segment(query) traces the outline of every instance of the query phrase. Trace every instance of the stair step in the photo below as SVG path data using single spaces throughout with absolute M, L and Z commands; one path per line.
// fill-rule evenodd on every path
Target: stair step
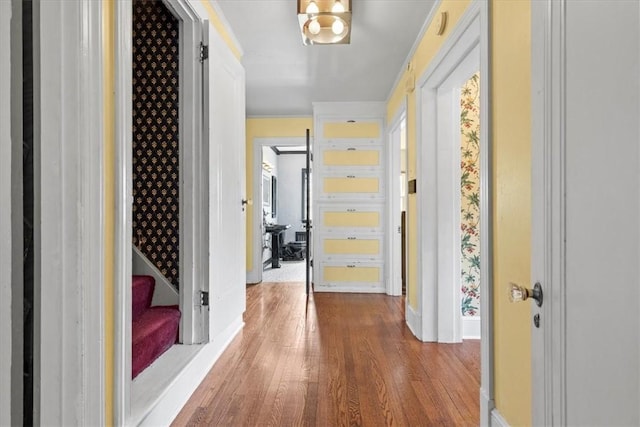
M 142 275 L 134 275 L 132 278 L 132 321 L 136 321 L 151 305 L 155 284 L 155 280 L 152 276 Z

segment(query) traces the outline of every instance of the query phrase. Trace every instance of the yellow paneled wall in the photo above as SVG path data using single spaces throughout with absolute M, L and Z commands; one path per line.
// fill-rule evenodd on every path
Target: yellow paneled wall
M 255 138 L 296 137 L 304 137 L 306 134 L 306 129 L 310 129 L 310 133 L 313 137 L 313 121 L 312 117 L 297 117 L 293 118 L 248 118 L 246 122 L 246 193 L 250 198 L 253 193 L 253 175 L 254 171 L 253 158 L 253 146 Z M 251 271 L 253 263 L 253 235 L 254 231 L 252 227 L 253 210 L 255 206 L 250 205 L 247 207 L 246 248 L 246 265 L 247 271 Z

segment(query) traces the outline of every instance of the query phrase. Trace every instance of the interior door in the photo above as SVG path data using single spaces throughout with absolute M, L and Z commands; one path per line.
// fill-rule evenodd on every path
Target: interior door
M 310 135 L 310 130 L 306 129 L 306 166 L 305 195 L 305 210 L 304 225 L 306 232 L 306 274 L 305 281 L 307 298 L 310 292 L 312 280 L 312 232 L 311 209 L 311 195 L 312 159 Z
M 206 22 L 204 26 L 208 39 L 210 59 L 205 60 L 208 79 L 205 83 L 205 95 L 209 98 L 205 104 L 210 110 L 204 112 L 208 135 L 209 163 L 209 208 L 210 298 L 210 337 L 216 337 L 225 325 L 224 319 L 235 318 L 238 309 L 244 311 L 246 286 L 246 233 L 245 138 L 245 94 L 244 69 L 217 33 L 209 30 L 209 26 Z
M 640 11 L 638 1 L 595 2 L 546 0 L 532 2 L 533 186 L 532 283 L 540 282 L 543 292 L 542 306 L 534 305 L 533 316 L 539 316 L 532 326 L 533 400 L 533 425 L 640 425 L 640 285 L 640 189 L 639 132 L 640 102 Z

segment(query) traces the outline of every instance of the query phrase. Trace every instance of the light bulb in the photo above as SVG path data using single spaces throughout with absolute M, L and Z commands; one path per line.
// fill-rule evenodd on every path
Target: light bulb
M 317 19 L 312 19 L 314 20 L 311 20 L 308 26 L 308 29 L 311 34 L 316 35 L 320 32 L 321 28 L 320 24 Z
M 344 6 L 341 1 L 342 0 L 336 0 L 333 6 L 332 7 L 332 13 L 341 13 L 345 12 L 345 10 Z
M 309 14 L 315 14 L 319 13 L 319 9 L 315 1 L 311 0 L 307 6 L 306 9 L 306 13 Z
M 332 31 L 335 35 L 339 35 L 343 33 L 344 29 L 344 25 L 341 19 L 336 18 L 333 23 L 332 26 Z

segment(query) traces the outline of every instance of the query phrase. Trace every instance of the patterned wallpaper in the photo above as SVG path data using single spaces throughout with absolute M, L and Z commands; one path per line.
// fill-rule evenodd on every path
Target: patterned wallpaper
M 462 200 L 461 207 L 461 257 L 462 295 L 461 308 L 463 316 L 474 316 L 479 315 L 480 258 L 479 253 L 479 165 L 479 102 L 480 98 L 479 73 L 475 73 L 465 84 L 462 88 L 460 101 L 461 111 L 460 123 L 461 129 L 461 189 Z
M 134 0 L 133 5 L 133 210 L 133 242 L 175 286 L 179 286 L 179 130 L 178 124 L 179 114 L 178 104 L 179 96 L 179 22 L 159 0 Z

